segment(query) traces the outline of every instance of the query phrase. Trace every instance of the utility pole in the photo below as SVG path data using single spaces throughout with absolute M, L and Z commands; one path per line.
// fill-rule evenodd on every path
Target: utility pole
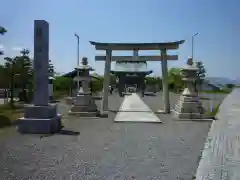
M 193 63 L 195 63 L 194 60 L 194 37 L 198 35 L 198 32 L 193 35 L 192 36 L 192 59 Z M 196 93 L 199 94 L 198 91 L 197 85 L 197 81 L 195 81 L 194 84 Z
M 192 59 L 194 62 L 194 37 L 198 35 L 198 32 L 193 35 L 192 36 Z
M 74 35 L 77 39 L 77 67 L 79 64 L 79 36 L 75 33 Z
M 79 36 L 75 33 L 74 35 L 77 39 L 77 67 L 79 66 Z M 80 87 L 80 83 L 78 79 L 77 84 L 77 91 L 79 91 Z M 77 78 L 78 76 L 79 78 L 79 72 L 77 68 Z

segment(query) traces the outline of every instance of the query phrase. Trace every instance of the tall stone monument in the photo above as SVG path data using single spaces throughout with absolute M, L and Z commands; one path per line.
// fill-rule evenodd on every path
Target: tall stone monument
M 22 133 L 53 133 L 59 131 L 61 127 L 61 115 L 57 113 L 57 109 L 56 104 L 49 104 L 49 90 L 48 85 L 49 81 L 48 77 L 49 55 L 49 25 L 47 21 L 41 20 L 34 20 L 34 56 L 35 88 L 33 104 L 29 104 L 25 106 L 24 117 L 20 118 L 17 124 L 17 130 Z
M 175 108 L 173 111 L 174 117 L 175 117 L 180 120 L 195 120 L 204 119 L 206 118 L 205 111 L 203 107 L 197 92 L 195 90 L 194 83 L 197 78 L 197 73 L 198 69 L 197 67 L 193 65 L 193 61 L 192 58 L 188 58 L 187 65 L 188 66 L 182 69 L 181 70 L 182 75 L 184 82 L 185 80 L 185 88 L 183 92 L 180 97 L 178 104 L 176 104 Z
M 81 85 L 80 89 L 78 89 L 76 97 L 73 100 L 73 105 L 69 112 L 70 115 L 91 116 L 96 116 L 100 113 L 99 112 L 95 103 L 95 101 L 93 97 L 92 98 L 92 94 L 89 89 L 89 85 L 91 80 L 91 77 L 89 73 L 91 71 L 93 71 L 92 67 L 88 65 L 88 61 L 87 58 L 84 57 L 82 60 L 81 65 L 75 68 L 77 72 L 77 76 L 74 79 L 75 82 L 76 80 L 79 85 L 81 81 Z

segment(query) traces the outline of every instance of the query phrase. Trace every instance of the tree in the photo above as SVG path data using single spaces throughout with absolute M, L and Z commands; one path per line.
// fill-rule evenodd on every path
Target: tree
M 0 89 L 7 89 L 8 85 L 8 83 L 6 75 L 6 69 L 4 65 L 0 65 L 0 78 L 1 76 L 0 81 Z
M 60 76 L 59 76 L 55 78 L 54 83 L 54 87 L 56 88 L 53 88 L 57 91 L 63 91 L 68 92 L 70 87 L 72 86 L 72 78 Z
M 20 54 L 23 56 L 28 56 L 30 52 L 28 49 L 24 48 L 20 51 Z
M 0 26 L 0 35 L 4 35 L 7 31 L 4 27 Z M 0 51 L 0 55 L 3 55 L 4 53 L 1 49 Z
M 7 31 L 4 27 L 0 26 L 0 35 L 4 35 Z
M 19 96 L 19 99 L 23 101 L 28 101 L 27 93 L 26 91 L 28 88 L 28 93 L 32 88 L 32 82 L 33 78 L 32 77 L 33 73 L 32 68 L 32 61 L 28 55 L 30 53 L 28 49 L 23 49 L 21 52 L 20 50 L 21 56 L 17 56 L 15 59 L 16 67 L 16 72 L 18 75 L 19 76 L 15 77 L 17 86 L 18 87 L 21 89 Z
M 206 75 L 206 71 L 204 65 L 202 61 L 196 61 L 195 64 L 196 62 L 196 66 L 198 69 L 197 74 L 197 78 L 195 84 L 195 88 L 198 93 L 201 89 L 200 87 L 201 87 L 205 79 Z M 199 88 L 196 87 L 198 86 Z
M 231 89 L 235 87 L 235 85 L 233 84 L 226 84 L 226 87 L 229 89 Z
M 6 78 L 10 85 L 10 90 L 11 94 L 11 104 L 13 107 L 13 101 L 15 90 L 15 88 L 17 88 L 21 90 L 19 95 L 19 99 L 23 101 L 27 101 L 28 100 L 26 90 L 28 89 L 32 89 L 32 77 L 33 73 L 32 66 L 32 60 L 28 57 L 29 51 L 30 50 L 24 49 L 21 52 L 20 50 L 21 56 L 17 56 L 13 58 L 7 57 L 4 58 L 5 60 Z
M 49 66 L 48 70 L 49 76 L 55 76 L 55 73 L 54 66 L 51 61 L 50 59 L 49 62 Z
M 181 69 L 179 68 L 171 68 L 168 72 L 168 83 L 170 87 L 171 89 L 172 87 L 172 90 L 179 92 L 183 87 L 184 85 L 183 80 L 182 82 Z
M 15 64 L 14 59 L 9 57 L 6 57 L 4 58 L 5 62 L 5 78 L 8 83 L 9 81 L 9 84 L 7 85 L 10 89 L 10 102 L 11 106 L 13 106 L 14 90 L 14 76 Z
M 115 74 L 110 74 L 110 85 L 112 86 L 116 86 L 116 80 L 117 78 Z

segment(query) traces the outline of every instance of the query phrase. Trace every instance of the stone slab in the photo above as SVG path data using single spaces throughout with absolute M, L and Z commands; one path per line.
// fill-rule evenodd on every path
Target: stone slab
M 77 112 L 79 111 L 75 112 L 70 110 L 68 113 L 70 115 L 75 115 L 83 117 L 97 117 L 101 114 L 97 111 L 93 112 Z
M 125 97 L 117 115 L 116 116 L 114 121 L 117 122 L 156 122 L 160 123 L 162 122 L 155 114 L 141 99 L 136 93 L 132 93 L 132 95 L 126 96 Z
M 47 106 L 37 106 L 30 104 L 29 105 L 25 105 L 24 117 L 26 118 L 33 119 L 49 119 L 56 116 L 57 112 L 57 108 L 56 104 L 50 104 Z
M 43 119 L 25 118 L 20 118 L 17 123 L 17 131 L 21 133 L 39 134 L 44 134 L 55 133 L 59 131 L 62 127 L 61 120 L 61 114 L 57 114 L 56 116 L 49 119 Z
M 201 107 L 201 103 L 200 105 L 196 103 L 188 103 L 184 102 L 183 104 L 179 104 L 175 105 L 175 111 L 182 113 L 190 113 L 188 112 L 195 113 L 200 113 L 202 114 L 207 110 L 203 109 L 202 105 Z
M 86 106 L 84 105 L 89 106 L 94 106 L 95 102 L 92 96 L 90 95 L 77 95 L 75 99 L 74 100 L 74 104 L 78 106 Z
M 74 112 L 97 112 L 98 110 L 97 111 L 97 106 L 93 105 L 89 106 L 78 106 L 74 105 L 71 107 L 71 111 Z
M 214 119 L 204 114 L 196 113 L 181 113 L 177 112 L 174 108 L 174 110 L 171 110 L 173 117 L 178 120 L 183 121 L 197 121 L 195 120 L 202 121 L 211 121 Z
M 91 95 L 89 94 L 84 94 L 86 95 L 80 94 L 78 94 L 74 100 L 73 105 L 71 108 L 69 112 L 69 115 L 77 115 L 86 117 L 95 116 L 99 114 L 99 112 L 96 105 L 95 101 Z
M 227 96 L 219 108 L 219 111 L 217 115 L 218 120 L 212 122 L 212 124 L 206 140 L 205 145 L 199 165 L 197 171 L 196 176 L 196 180 L 225 180 L 229 179 L 234 180 L 239 180 L 240 178 L 240 142 L 240 102 L 238 97 L 240 96 L 240 89 L 235 89 L 232 93 Z
M 119 112 L 116 117 L 114 121 L 117 122 L 151 122 L 162 123 L 162 121 L 152 112 Z
M 189 102 L 196 102 L 200 101 L 200 97 L 196 96 L 192 97 L 186 96 L 180 96 L 180 101 Z
M 141 99 L 136 93 L 132 93 L 131 95 L 125 96 L 125 97 L 121 106 L 119 110 L 119 111 L 123 111 L 127 112 L 125 111 L 140 112 L 152 112 L 152 111 Z

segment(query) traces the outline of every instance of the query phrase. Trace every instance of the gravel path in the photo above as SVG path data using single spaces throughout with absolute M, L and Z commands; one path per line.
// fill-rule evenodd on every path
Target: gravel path
M 158 115 L 163 122 L 162 124 L 148 123 L 113 123 L 116 113 L 112 112 L 107 119 L 92 119 L 71 117 L 63 116 L 65 128 L 62 134 L 57 134 L 48 136 L 30 135 L 18 135 L 13 128 L 10 128 L 0 131 L 0 180 L 77 180 L 75 179 L 84 180 L 141 180 L 190 180 L 195 173 L 199 157 L 204 146 L 204 141 L 209 129 L 210 122 L 186 122 L 174 121 L 170 115 Z M 162 100 L 159 93 L 156 97 L 145 96 L 143 99 L 152 109 L 160 109 L 163 107 Z M 109 101 L 109 106 L 113 110 L 117 110 L 123 99 L 116 96 L 110 96 Z M 68 110 L 69 106 L 59 103 L 59 110 L 65 115 Z M 178 100 L 176 95 L 171 95 L 171 103 L 174 104 L 174 99 Z

